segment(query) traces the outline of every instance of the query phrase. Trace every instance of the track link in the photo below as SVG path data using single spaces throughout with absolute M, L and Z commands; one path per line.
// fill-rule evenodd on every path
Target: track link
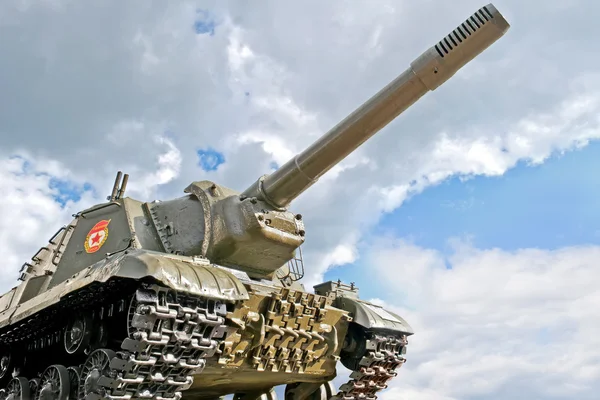
M 193 381 L 192 375 L 202 373 L 207 360 L 218 351 L 219 341 L 224 335 L 226 331 L 225 323 L 226 305 L 222 302 L 174 291 L 157 285 L 146 285 L 137 290 L 130 304 L 128 321 L 129 335 L 121 344 L 122 351 L 116 353 L 102 349 L 95 352 L 105 352 L 97 357 L 111 358 L 109 363 L 93 362 L 92 353 L 83 367 L 79 385 L 79 398 L 88 400 L 97 399 L 123 400 L 136 399 L 147 399 L 164 400 L 181 399 L 183 390 L 189 389 Z M 95 385 L 91 385 L 88 377 L 92 376 L 94 368 L 102 374 Z
M 404 355 L 406 351 L 406 346 L 408 343 L 406 335 L 390 335 L 380 334 L 373 332 L 367 338 L 366 348 L 367 350 L 365 354 L 358 363 L 358 369 L 353 371 L 348 382 L 341 385 L 338 393 L 329 400 L 377 400 L 377 393 L 387 388 L 389 381 L 398 375 L 396 369 L 406 362 Z

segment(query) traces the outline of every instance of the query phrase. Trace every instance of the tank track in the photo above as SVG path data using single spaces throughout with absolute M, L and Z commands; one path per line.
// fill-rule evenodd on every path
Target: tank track
M 225 320 L 227 306 L 224 302 L 172 290 L 155 284 L 115 282 L 102 288 L 89 288 L 67 298 L 38 315 L 24 321 L 11 329 L 0 333 L 0 341 L 22 353 L 18 358 L 32 358 L 34 363 L 26 362 L 9 384 L 3 384 L 5 390 L 0 391 L 0 398 L 7 395 L 6 391 L 17 381 L 28 381 L 22 375 L 28 375 L 30 387 L 38 386 L 30 393 L 31 399 L 37 399 L 44 384 L 44 377 L 51 368 L 56 375 L 64 374 L 70 364 L 67 374 L 70 382 L 62 382 L 63 389 L 76 395 L 68 398 L 125 400 L 134 399 L 177 400 L 182 398 L 182 391 L 188 389 L 193 381 L 192 375 L 201 373 L 205 366 L 206 360 L 218 352 L 219 343 L 226 331 Z M 75 363 L 73 358 L 56 352 L 62 344 L 67 315 L 83 311 L 100 315 L 112 315 L 113 310 L 127 320 L 127 329 L 111 328 L 118 332 L 121 342 L 113 341 L 109 345 L 106 340 L 94 346 L 91 352 L 82 356 L 86 360 L 81 364 Z M 37 366 L 37 362 L 45 358 L 58 364 Z M 90 300 L 82 305 L 81 299 Z
M 136 399 L 179 400 L 193 382 L 193 376 L 202 372 L 208 359 L 217 354 L 221 340 L 231 327 L 226 325 L 227 303 L 172 290 L 156 284 L 116 279 L 98 286 L 94 285 L 65 297 L 57 304 L 0 332 L 0 342 L 22 353 L 35 363 L 27 362 L 11 382 L 5 382 L 2 386 L 7 389 L 19 383 L 22 387 L 27 380 L 31 389 L 31 399 L 37 399 L 44 382 L 43 377 L 51 369 L 70 378 L 66 389 L 73 394 L 68 398 L 125 400 Z M 332 386 L 329 400 L 375 400 L 379 392 L 387 388 L 387 383 L 397 375 L 396 369 L 405 363 L 406 335 L 370 331 L 361 333 L 362 354 L 352 361 L 353 366 L 349 381 L 341 385 L 336 396 Z M 83 312 L 94 314 L 95 319 L 109 325 L 119 322 L 122 328 L 109 333 L 119 340 L 94 345 L 91 352 L 76 360 L 57 353 L 57 349 L 62 348 L 66 322 L 69 316 Z M 94 379 L 87 379 L 95 368 L 99 375 Z M 119 315 L 114 322 L 110 315 Z M 0 399 L 7 395 L 1 390 Z
M 367 336 L 366 345 L 367 350 L 364 356 L 359 360 L 357 368 L 351 373 L 349 381 L 340 386 L 338 393 L 329 400 L 377 400 L 377 393 L 387 388 L 390 380 L 397 376 L 396 369 L 406 362 L 406 358 L 404 356 L 408 342 L 406 335 L 389 335 L 373 332 Z
M 219 343 L 216 339 L 223 337 L 226 328 L 224 324 L 226 312 L 225 304 L 155 286 L 138 289 L 130 308 L 129 337 L 125 338 L 121 346 L 123 352 L 106 354 L 110 360 L 109 365 L 103 365 L 102 376 L 98 381 L 99 387 L 93 395 L 87 394 L 86 400 L 108 399 L 113 400 L 144 399 L 180 399 L 183 391 L 189 388 L 193 382 L 192 374 L 200 374 L 205 367 L 206 359 L 212 357 L 217 351 Z M 82 374 L 79 387 L 79 398 L 84 399 L 85 381 Z M 86 361 L 83 368 L 90 367 Z

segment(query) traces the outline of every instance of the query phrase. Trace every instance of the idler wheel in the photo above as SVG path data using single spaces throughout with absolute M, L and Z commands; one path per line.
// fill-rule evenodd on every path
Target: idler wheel
M 6 391 L 6 400 L 31 400 L 31 394 L 29 385 L 29 381 L 23 377 L 16 377 L 11 380 L 8 385 Z
M 37 400 L 69 400 L 70 386 L 69 372 L 65 366 L 56 364 L 57 365 L 52 365 L 47 368 L 42 375 L 37 397 Z
M 78 367 L 71 367 L 67 368 L 69 375 L 70 385 L 69 400 L 76 400 L 79 390 L 80 372 L 80 368 Z
M 81 369 L 79 381 L 79 399 L 85 399 L 90 394 L 95 394 L 101 397 L 103 396 L 104 390 L 100 380 L 102 376 L 107 376 L 110 369 L 110 361 L 117 355 L 114 351 L 107 349 L 97 349 L 89 355 Z
M 88 315 L 82 315 L 71 321 L 64 333 L 64 343 L 65 351 L 69 354 L 82 354 L 87 348 L 89 346 L 92 334 L 92 318 Z
M 352 371 L 360 370 L 360 363 L 367 351 L 367 344 L 368 338 L 364 328 L 355 323 L 351 323 L 345 338 L 344 345 L 340 353 L 340 360 L 343 366 Z

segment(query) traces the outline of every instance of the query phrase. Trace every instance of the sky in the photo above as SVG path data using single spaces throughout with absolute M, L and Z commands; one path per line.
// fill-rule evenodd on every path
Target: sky
M 494 4 L 512 25 L 507 34 L 438 89 L 424 97 L 326 175 L 293 203 L 293 211 L 303 214 L 308 238 L 303 248 L 307 288 L 321 281 L 340 278 L 357 284 L 363 298 L 383 305 L 403 316 L 417 332 L 409 340 L 408 360 L 381 399 L 390 400 L 592 399 L 600 389 L 600 318 L 595 311 L 600 301 L 600 274 L 595 267 L 600 254 L 600 215 L 596 206 L 600 189 L 600 85 L 598 44 L 600 4 L 591 0 L 545 1 L 497 0 Z M 106 200 L 117 170 L 130 174 L 127 195 L 145 201 L 174 198 L 193 180 L 211 180 L 240 191 L 289 160 L 407 68 L 410 62 L 486 3 L 472 0 L 301 2 L 265 1 L 254 5 L 230 1 L 145 2 L 138 1 L 13 0 L 0 3 L 0 245 L 5 254 L 0 283 L 4 291 L 15 285 L 19 269 L 76 211 Z

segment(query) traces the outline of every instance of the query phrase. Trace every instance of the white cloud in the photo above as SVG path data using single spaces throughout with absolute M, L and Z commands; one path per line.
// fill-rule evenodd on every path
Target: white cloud
M 3 288 L 7 289 L 15 285 L 19 268 L 26 261 L 41 247 L 46 245 L 48 239 L 62 226 L 69 222 L 68 216 L 76 211 L 85 204 L 92 205 L 94 200 L 90 191 L 83 191 L 83 181 L 79 180 L 66 170 L 57 161 L 40 159 L 34 160 L 25 155 L 0 158 L 0 241 L 3 252 L 3 268 L 0 277 L 0 283 Z M 67 201 L 63 209 L 55 199 L 60 193 L 52 184 L 52 180 L 56 178 L 73 183 L 82 192 L 79 202 Z
M 70 170 L 60 161 L 33 156 L 24 150 L 12 156 L 0 155 L 0 242 L 3 249 L 4 267 L 0 276 L 0 287 L 7 289 L 14 285 L 18 270 L 23 263 L 29 260 L 40 247 L 45 246 L 48 240 L 60 227 L 69 223 L 73 214 L 95 204 L 105 201 L 114 180 L 114 175 L 95 176 Z M 164 148 L 163 152 L 158 154 L 152 170 L 137 170 L 137 181 L 128 184 L 127 193 L 145 197 L 156 193 L 159 186 L 169 182 L 179 174 L 181 161 L 180 151 L 168 137 L 156 136 L 153 141 L 159 146 Z M 56 182 L 66 185 L 66 193 L 62 193 Z M 106 171 L 100 161 L 97 165 L 100 172 Z M 93 181 L 94 187 L 84 186 Z
M 138 184 L 133 187 L 137 188 L 142 197 L 148 197 L 157 186 L 166 184 L 178 177 L 181 169 L 181 152 L 168 137 L 160 136 L 156 136 L 154 139 L 155 142 L 165 148 L 164 152 L 158 155 L 156 162 L 156 170 L 150 173 L 146 172 L 142 172 L 142 177 L 137 179 Z
M 384 399 L 466 399 L 535 398 L 592 399 L 600 388 L 599 340 L 595 333 L 600 327 L 596 308 L 600 301 L 600 275 L 596 267 L 600 252 L 599 246 L 566 247 L 556 250 L 526 249 L 510 252 L 494 249 L 484 250 L 473 248 L 469 243 L 454 241 L 452 254 L 444 255 L 434 250 L 421 248 L 405 240 L 385 238 L 370 250 L 367 263 L 377 270 L 381 292 L 387 302 L 379 301 L 405 317 L 417 332 L 409 341 L 408 361 Z M 446 269 L 446 261 L 452 266 Z
M 591 91 L 582 93 L 577 93 L 563 101 L 552 110 L 538 114 L 529 115 L 515 122 L 504 132 L 495 129 L 478 126 L 470 128 L 468 132 L 442 131 L 432 142 L 427 152 L 422 152 L 411 172 L 413 182 L 378 188 L 379 203 L 382 210 L 388 212 L 398 208 L 408 196 L 422 192 L 426 187 L 437 184 L 452 176 L 461 176 L 467 178 L 471 176 L 501 176 L 520 161 L 526 161 L 532 164 L 541 164 L 553 154 L 572 150 L 587 145 L 590 140 L 600 139 L 600 119 L 598 115 L 600 108 L 600 92 Z

